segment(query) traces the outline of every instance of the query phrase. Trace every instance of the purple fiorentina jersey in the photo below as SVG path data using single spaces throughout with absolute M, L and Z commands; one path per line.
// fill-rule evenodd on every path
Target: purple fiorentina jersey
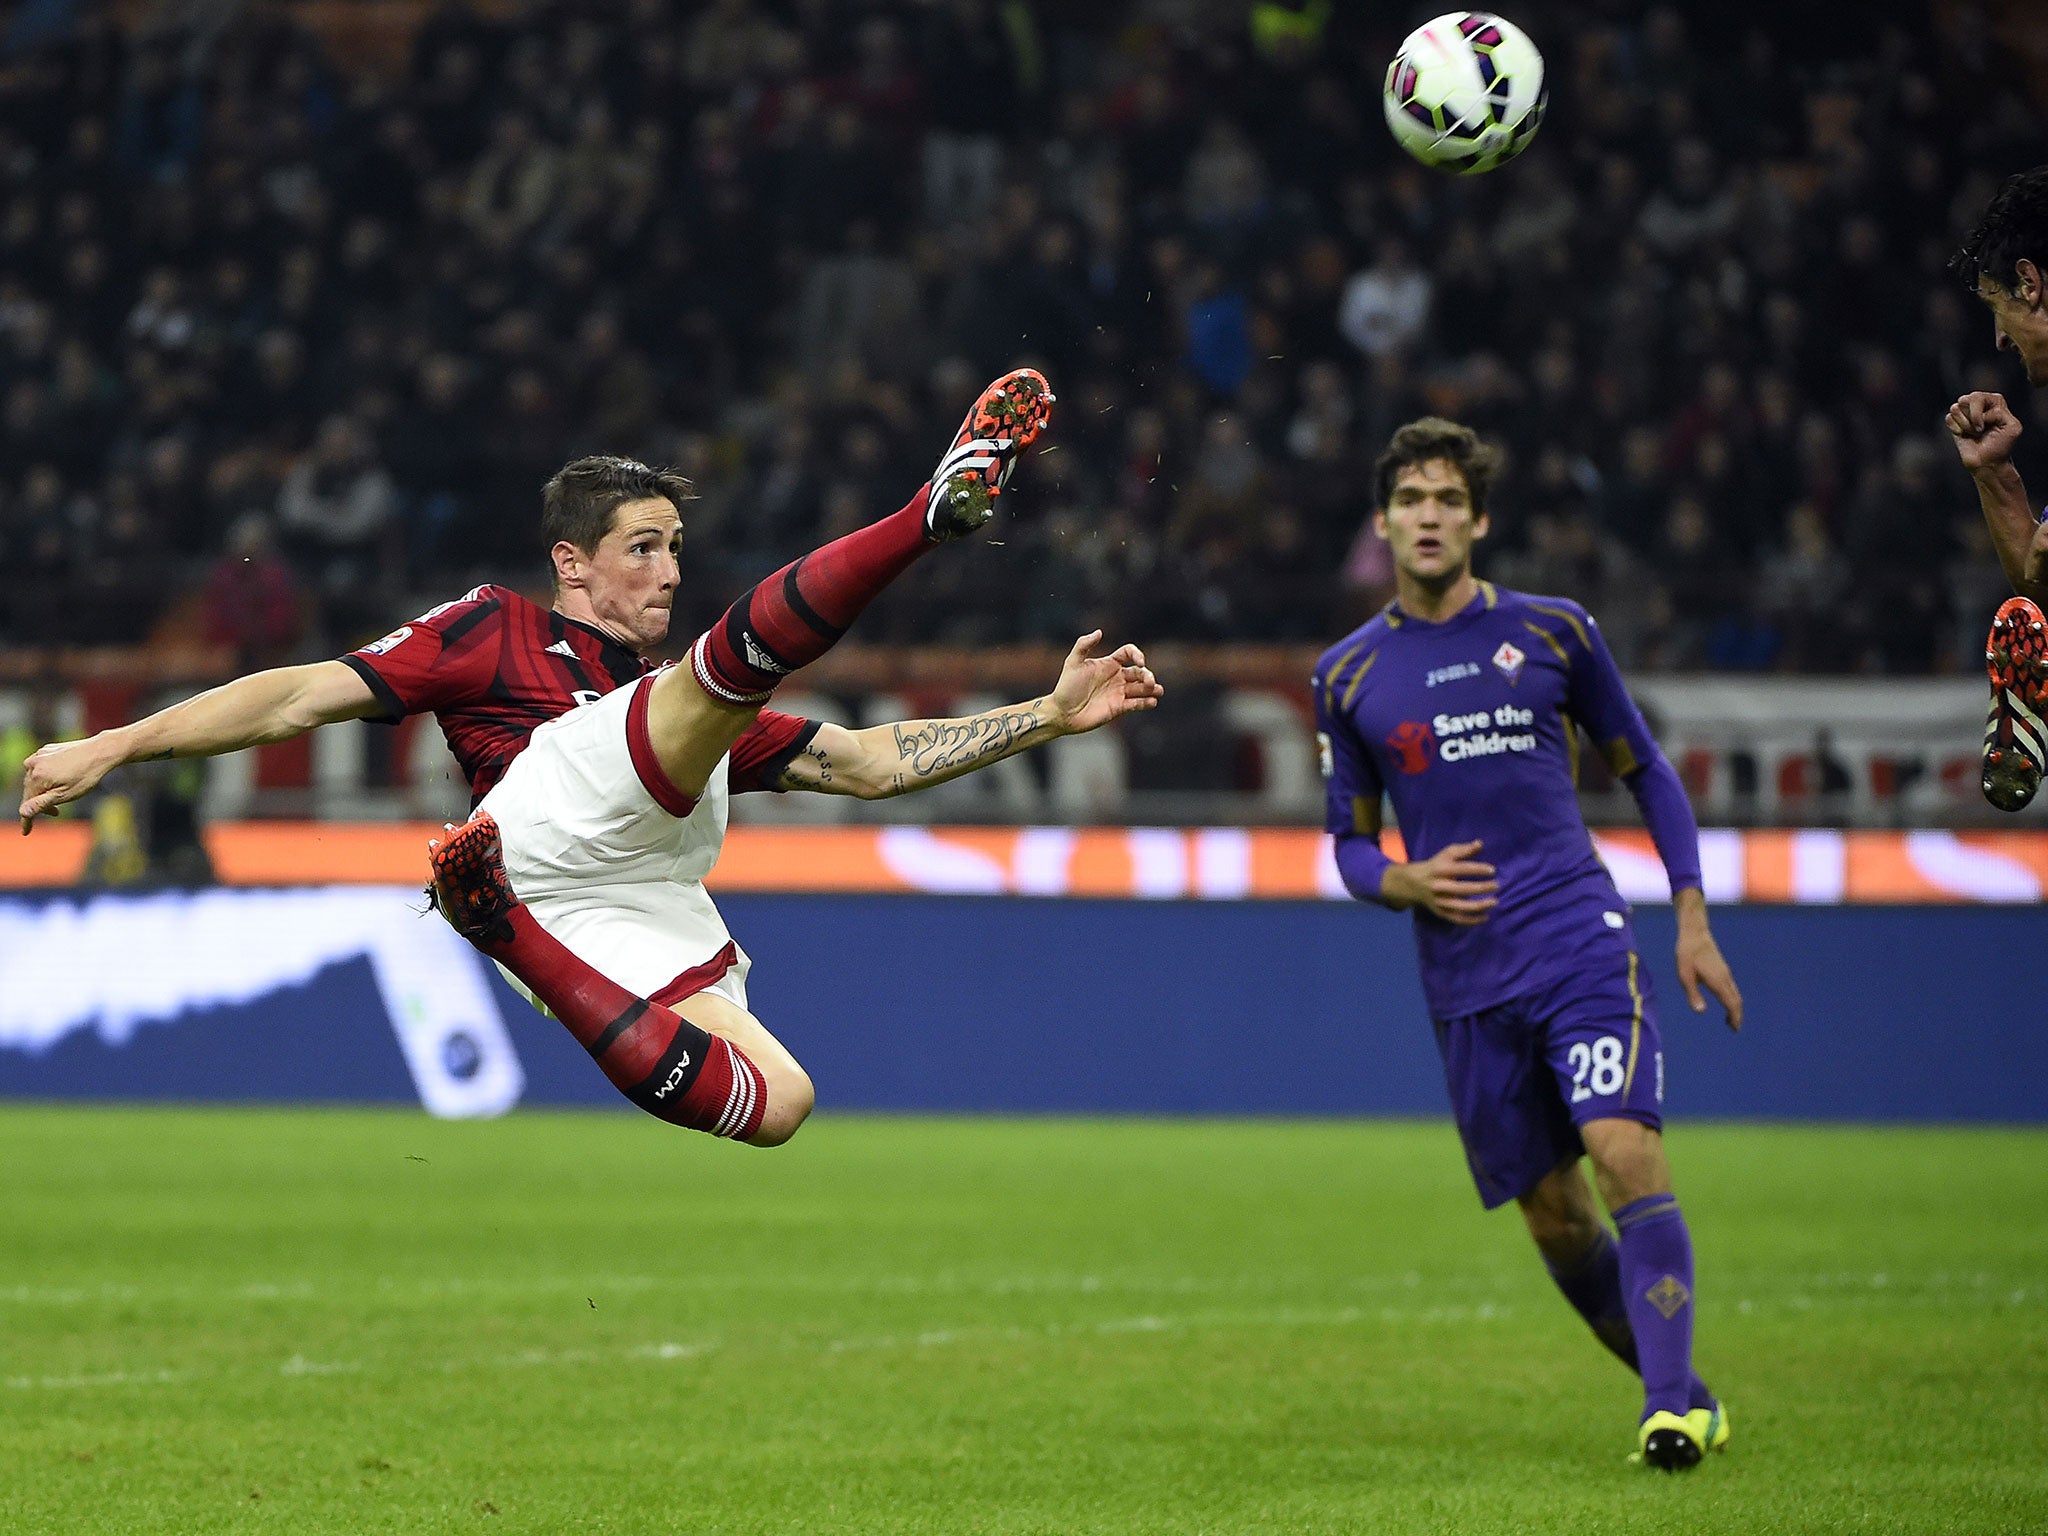
M 1416 620 L 1393 605 L 1322 655 L 1312 683 L 1325 751 L 1328 829 L 1339 838 L 1378 835 L 1382 790 L 1390 797 L 1410 858 L 1426 859 L 1450 844 L 1479 839 L 1478 859 L 1497 867 L 1498 903 L 1485 923 L 1464 928 L 1414 910 L 1424 994 L 1436 1019 L 1460 1017 L 1561 983 L 1589 949 L 1627 939 L 1628 911 L 1595 851 L 1576 798 L 1577 736 L 1583 729 L 1619 775 L 1655 761 L 1659 752 L 1590 616 L 1570 600 L 1526 595 L 1481 582 L 1473 602 L 1442 624 Z

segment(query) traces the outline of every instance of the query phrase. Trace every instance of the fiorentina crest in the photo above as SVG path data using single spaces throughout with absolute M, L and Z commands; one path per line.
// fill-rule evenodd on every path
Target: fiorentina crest
M 1517 679 L 1526 659 L 1525 653 L 1510 642 L 1504 641 L 1490 658 L 1493 664 L 1512 685 Z

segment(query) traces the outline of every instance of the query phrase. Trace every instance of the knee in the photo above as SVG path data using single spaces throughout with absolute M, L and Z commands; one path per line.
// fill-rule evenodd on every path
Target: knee
M 1535 1208 L 1524 1212 L 1531 1236 L 1545 1258 L 1553 1263 L 1570 1264 L 1590 1252 L 1599 1241 L 1603 1226 L 1592 1212 L 1573 1209 Z
M 787 1143 L 807 1119 L 815 1105 L 815 1089 L 807 1074 L 800 1068 L 791 1068 L 777 1073 L 768 1083 L 767 1104 L 759 1129 L 746 1140 L 749 1145 L 767 1148 Z
M 1610 1210 L 1646 1197 L 1670 1192 L 1670 1176 L 1659 1134 L 1636 1121 L 1602 1121 L 1602 1133 L 1585 1139 L 1604 1201 Z
M 1554 1264 L 1571 1264 L 1595 1247 L 1602 1231 L 1598 1209 L 1577 1158 L 1559 1166 L 1518 1201 L 1530 1235 L 1548 1261 Z

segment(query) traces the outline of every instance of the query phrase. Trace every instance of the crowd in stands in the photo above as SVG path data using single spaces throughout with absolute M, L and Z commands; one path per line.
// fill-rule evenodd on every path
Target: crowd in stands
M 1510 450 L 1482 575 L 1586 601 L 1628 667 L 1915 673 L 1969 666 L 2001 582 L 1940 417 L 1966 387 L 2025 388 L 1943 262 L 2002 174 L 2041 159 L 2035 107 L 1970 7 L 1804 5 L 1761 25 L 1751 8 L 1521 0 L 1513 13 L 1548 54 L 1551 115 L 1527 154 L 1489 177 L 1449 178 L 1404 159 L 1381 122 L 1379 84 L 1399 36 L 1431 9 L 1272 0 L 1246 7 L 1040 0 L 546 0 L 431 13 L 398 73 L 351 67 L 276 7 L 195 7 L 206 26 L 126 33 L 94 4 L 21 7 L 0 51 L 0 644 L 133 644 L 175 633 L 231 645 L 250 663 L 332 653 L 487 578 L 543 589 L 538 487 L 568 456 L 600 450 L 678 465 L 696 481 L 678 612 L 699 621 L 775 564 L 906 499 L 987 377 L 1024 361 L 1044 368 L 1062 397 L 1051 449 L 1028 463 L 996 540 L 927 562 L 862 621 L 862 639 L 963 644 L 1066 639 L 1100 624 L 1121 639 L 1327 641 L 1386 599 L 1391 571 L 1366 526 L 1373 456 L 1393 425 L 1428 410 L 1470 421 Z

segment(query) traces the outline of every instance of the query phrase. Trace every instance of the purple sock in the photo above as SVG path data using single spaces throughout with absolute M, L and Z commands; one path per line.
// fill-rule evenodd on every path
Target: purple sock
M 1661 1410 L 1683 1415 L 1692 1404 L 1693 1258 L 1689 1233 L 1674 1195 L 1645 1196 L 1612 1212 L 1619 1232 L 1619 1266 L 1627 1316 L 1636 1345 L 1645 1392 L 1644 1418 Z
M 1628 1367 L 1640 1374 L 1637 1348 L 1622 1291 L 1620 1250 L 1613 1236 L 1603 1226 L 1593 1247 L 1574 1263 L 1563 1267 L 1546 1258 L 1546 1267 L 1564 1297 L 1584 1319 L 1597 1338 Z M 1716 1403 L 1711 1391 L 1695 1373 L 1688 1382 L 1688 1407 L 1711 1407 Z

